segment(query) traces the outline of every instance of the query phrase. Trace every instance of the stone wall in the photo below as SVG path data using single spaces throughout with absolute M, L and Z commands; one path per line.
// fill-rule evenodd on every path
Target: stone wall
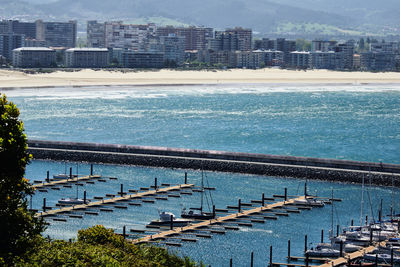
M 269 176 L 273 176 L 316 179 L 331 181 L 351 183 L 361 183 L 363 175 L 368 182 L 370 177 L 373 184 L 390 186 L 392 183 L 392 176 L 396 186 L 400 186 L 400 174 L 396 174 L 381 172 L 372 172 L 355 169 L 351 170 L 349 166 L 345 169 L 335 168 L 335 163 L 328 167 L 316 167 L 311 164 L 301 165 L 303 158 L 296 164 L 288 164 L 254 161 L 246 161 L 239 157 L 241 153 L 236 153 L 226 152 L 230 155 L 223 159 L 224 152 L 218 152 L 218 158 L 208 157 L 204 156 L 204 151 L 198 154 L 194 151 L 190 151 L 190 157 L 186 151 L 181 152 L 171 149 L 162 150 L 164 154 L 138 153 L 127 153 L 127 149 L 108 145 L 106 147 L 110 146 L 110 150 L 115 149 L 115 151 L 100 151 L 99 147 L 92 150 L 88 149 L 84 149 L 74 142 L 70 147 L 67 143 L 59 143 L 53 146 L 49 143 L 45 143 L 47 147 L 38 144 L 34 147 L 29 141 L 29 151 L 37 159 L 80 161 L 95 163 L 123 164 L 170 168 L 199 169 L 215 171 L 253 174 Z M 291 157 L 291 161 L 286 161 L 286 163 L 292 162 L 294 157 Z M 245 154 L 246 159 L 250 159 L 246 156 L 255 154 Z M 119 150 L 125 152 L 114 152 Z M 165 153 L 169 150 L 172 153 Z M 340 166 L 344 165 L 343 161 Z M 369 164 L 365 162 L 362 164 Z

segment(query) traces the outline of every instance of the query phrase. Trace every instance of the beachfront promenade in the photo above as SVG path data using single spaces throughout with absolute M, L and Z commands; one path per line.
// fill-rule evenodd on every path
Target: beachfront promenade
M 344 182 L 361 183 L 363 177 L 371 177 L 372 183 L 379 185 L 392 185 L 393 180 L 395 186 L 400 186 L 400 165 L 392 164 L 326 159 L 286 156 L 218 151 L 200 150 L 176 148 L 120 145 L 51 141 L 36 140 L 28 140 L 28 151 L 37 159 L 44 159 L 60 161 L 68 160 L 82 162 L 120 164 L 187 169 L 199 169 L 215 171 L 243 173 L 273 176 L 315 179 Z

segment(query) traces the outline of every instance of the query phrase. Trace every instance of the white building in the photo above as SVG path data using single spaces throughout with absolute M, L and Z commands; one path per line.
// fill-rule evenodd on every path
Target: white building
M 52 49 L 40 47 L 22 47 L 13 50 L 13 57 L 12 62 L 14 67 L 56 67 L 56 51 Z
M 139 25 L 129 24 L 124 24 L 120 22 L 105 22 L 105 47 L 110 48 L 124 48 L 136 51 L 141 51 L 145 50 L 147 42 L 149 36 L 154 36 L 156 33 L 156 24 Z
M 109 66 L 109 53 L 108 49 L 104 48 L 72 48 L 65 51 L 65 59 L 66 67 L 87 68 L 103 68 Z

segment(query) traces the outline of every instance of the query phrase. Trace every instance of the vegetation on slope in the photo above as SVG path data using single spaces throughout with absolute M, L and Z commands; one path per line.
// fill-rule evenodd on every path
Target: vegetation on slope
M 26 166 L 31 158 L 27 151 L 27 138 L 24 132 L 23 124 L 19 117 L 19 110 L 13 103 L 8 101 L 5 95 L 0 95 L 0 219 L 0 266 L 197 266 L 197 264 L 188 258 L 181 258 L 176 255 L 169 253 L 166 249 L 152 246 L 136 246 L 124 239 L 121 235 L 115 234 L 113 230 L 107 229 L 102 226 L 95 226 L 78 232 L 78 241 L 68 242 L 61 240 L 52 240 L 44 238 L 40 235 L 45 229 L 45 222 L 27 210 L 27 197 L 33 194 L 34 190 L 28 180 L 24 178 Z

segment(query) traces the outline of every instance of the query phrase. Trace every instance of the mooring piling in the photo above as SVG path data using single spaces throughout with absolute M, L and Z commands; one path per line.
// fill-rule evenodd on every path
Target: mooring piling
M 341 240 L 340 243 L 340 257 L 343 257 L 343 240 Z
M 270 249 L 270 260 L 269 267 L 272 267 L 273 266 L 272 261 L 272 253 L 273 249 L 271 244 Z
M 254 253 L 252 250 L 251 255 L 251 262 L 250 266 L 253 267 L 254 259 Z
M 42 207 L 44 212 L 46 212 L 46 198 L 43 198 L 43 207 Z
M 291 256 L 291 242 L 289 238 L 288 243 L 288 256 L 287 257 L 290 262 Z
M 50 180 L 49 175 L 49 171 L 47 171 L 47 175 L 46 178 L 47 176 L 46 180 L 49 184 Z
M 119 195 L 120 193 L 121 197 L 124 195 L 123 186 L 122 182 L 120 185 L 120 190 Z
M 305 238 L 304 249 L 304 253 L 306 253 L 307 249 L 307 234 L 305 234 Z
M 321 232 L 321 243 L 325 242 L 324 241 L 324 229 L 322 229 Z
M 70 167 L 69 174 L 69 178 L 72 179 L 73 178 L 72 173 L 72 167 Z
M 91 164 L 90 169 L 90 175 L 93 176 L 93 164 Z
M 187 184 L 187 172 L 185 172 L 185 182 L 183 183 Z

